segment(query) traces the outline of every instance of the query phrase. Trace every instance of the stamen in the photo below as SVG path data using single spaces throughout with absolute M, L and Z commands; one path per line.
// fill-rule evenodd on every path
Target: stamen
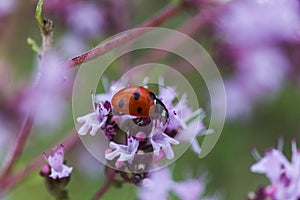
M 94 92 L 92 89 L 90 92 L 92 100 L 93 111 L 96 111 L 95 104 L 95 97 Z
M 283 136 L 281 136 L 278 138 L 278 142 L 277 149 L 282 152 L 284 143 L 284 139 Z
M 109 81 L 107 76 L 102 76 L 102 81 L 103 87 L 106 93 L 107 92 L 109 91 Z
M 149 77 L 145 77 L 143 80 L 143 85 L 145 85 L 146 86 L 148 82 L 149 81 Z M 146 87 L 146 88 L 147 88 L 148 87 Z
M 254 159 L 257 161 L 261 160 L 261 156 L 255 147 L 253 147 L 251 151 L 251 153 Z
M 48 160 L 47 156 L 45 152 L 43 152 L 43 156 L 46 161 L 48 161 Z
M 292 149 L 293 154 L 295 152 L 297 152 L 297 148 L 296 139 L 292 139 L 291 143 Z

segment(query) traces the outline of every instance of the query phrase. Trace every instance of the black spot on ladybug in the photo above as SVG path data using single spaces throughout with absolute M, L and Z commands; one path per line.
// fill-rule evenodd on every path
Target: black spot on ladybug
M 152 100 L 156 99 L 155 93 L 154 95 L 151 91 L 150 93 L 150 97 Z
M 139 92 L 135 92 L 134 95 L 134 100 L 138 100 L 140 96 L 140 93 Z
M 118 101 L 120 102 L 118 104 L 119 108 L 122 108 L 124 105 L 124 100 L 122 99 Z
M 142 111 L 142 107 L 138 107 L 137 110 L 138 113 L 141 113 Z

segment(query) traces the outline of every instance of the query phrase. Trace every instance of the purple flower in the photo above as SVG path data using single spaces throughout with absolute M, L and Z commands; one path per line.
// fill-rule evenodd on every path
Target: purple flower
M 261 96 L 262 94 L 275 92 L 279 90 L 283 84 L 284 79 L 288 73 L 289 67 L 289 63 L 287 59 L 280 50 L 273 47 L 265 47 L 263 48 L 258 48 L 246 51 L 244 55 L 240 57 L 237 63 L 238 67 L 236 74 L 237 77 L 241 80 L 243 85 L 247 91 L 251 95 L 255 98 L 257 96 Z
M 84 123 L 78 131 L 78 134 L 82 135 L 86 135 L 90 129 L 91 129 L 90 133 L 93 137 L 97 132 L 105 123 L 107 119 L 107 115 L 109 114 L 110 110 L 111 109 L 106 107 L 100 102 L 99 102 L 94 112 L 88 114 L 77 118 L 77 122 L 82 123 Z
M 12 12 L 16 3 L 16 1 L 15 0 L 12 0 L 8 1 L 0 1 L 0 18 L 3 14 L 4 15 L 8 14 Z
M 236 70 L 226 84 L 227 99 L 227 115 L 229 118 L 248 117 L 255 103 L 268 95 L 274 95 L 281 88 L 290 69 L 290 64 L 286 56 L 278 47 L 283 42 L 292 42 L 296 41 L 296 36 L 300 30 L 299 0 L 248 0 L 242 1 L 234 0 L 227 5 L 228 7 L 221 13 L 219 26 L 221 34 L 225 35 L 224 39 L 225 43 L 229 44 L 234 51 L 229 52 L 234 59 Z
M 119 144 L 118 144 L 114 142 L 110 142 L 109 145 L 110 148 L 114 150 L 110 152 L 108 152 L 105 154 L 105 158 L 108 160 L 113 160 L 115 157 L 120 156 L 117 160 L 118 161 L 122 162 L 126 161 L 130 163 L 131 164 L 138 149 L 139 144 L 138 140 L 137 140 L 131 136 L 128 136 L 127 141 L 127 145 Z
M 163 200 L 168 199 L 168 195 L 170 190 L 171 190 L 173 182 L 170 171 L 168 168 L 166 168 L 155 172 L 151 174 L 149 178 L 144 179 L 142 183 L 142 186 L 139 191 L 139 199 L 144 200 L 162 199 Z
M 280 90 L 289 71 L 289 62 L 279 49 L 268 47 L 263 48 L 247 49 L 239 58 L 237 62 L 237 69 L 231 79 L 226 81 L 225 84 L 227 96 L 227 117 L 232 118 L 248 116 L 250 114 L 255 102 L 260 100 L 268 95 L 276 94 L 276 92 Z
M 80 53 L 85 51 L 87 50 L 87 46 L 85 42 L 82 37 L 73 33 L 67 32 L 69 33 L 66 33 L 61 37 L 59 42 L 57 44 L 58 48 L 57 48 L 60 54 L 67 58 L 73 57 L 80 54 Z
M 215 131 L 211 130 L 208 130 L 205 125 L 204 126 L 203 119 L 207 116 L 202 108 L 199 109 L 189 114 L 188 118 L 183 120 L 185 120 L 185 124 L 179 133 L 175 138 L 179 141 L 182 142 L 186 142 L 191 143 L 191 150 L 197 154 L 199 154 L 201 151 L 200 145 L 198 144 L 197 137 L 212 133 Z M 188 124 L 186 122 L 190 121 Z
M 251 94 L 249 98 L 249 96 L 239 79 L 236 79 L 235 77 L 231 79 L 226 81 L 225 84 L 226 93 L 227 101 L 227 108 L 226 117 L 230 119 L 233 119 L 239 117 L 244 117 L 249 116 L 252 110 L 253 104 L 254 99 L 253 101 Z
M 50 51 L 43 59 L 43 61 L 37 70 L 36 77 L 35 85 L 27 91 L 24 98 L 21 102 L 20 109 L 22 112 L 27 113 L 31 111 L 35 114 L 35 122 L 40 126 L 57 127 L 62 121 L 63 116 L 66 109 L 66 103 L 65 94 L 68 90 L 70 86 L 70 79 L 72 78 L 72 74 L 66 70 L 61 68 L 60 64 L 60 57 L 56 54 Z
M 161 170 L 153 172 L 150 177 L 143 180 L 141 187 L 139 191 L 139 199 L 143 200 L 162 199 L 168 199 L 169 193 L 172 192 L 182 200 L 189 200 L 210 199 L 212 200 L 217 198 L 202 197 L 205 190 L 204 178 L 196 179 L 191 179 L 184 181 L 180 182 L 176 182 L 172 180 L 170 169 L 166 168 Z
M 63 164 L 64 160 L 64 154 L 63 147 L 61 144 L 57 149 L 57 147 L 53 149 L 53 154 L 48 156 L 48 159 L 47 157 L 45 153 L 44 152 L 44 157 L 47 161 L 51 168 L 51 174 L 48 176 L 54 179 L 59 178 L 59 179 L 70 176 L 71 171 L 72 173 L 73 168 L 71 167 L 69 167 Z
M 172 159 L 174 158 L 174 154 L 171 144 L 173 144 L 175 145 L 180 143 L 176 140 L 170 137 L 164 133 L 162 128 L 160 127 L 156 127 L 154 126 L 150 134 L 150 142 L 153 148 L 153 151 L 154 155 L 159 155 L 161 149 L 163 150 L 167 159 Z
M 67 21 L 74 30 L 76 32 L 79 34 L 83 37 L 94 37 L 98 35 L 99 35 L 102 26 L 104 22 L 103 15 L 102 17 L 101 9 L 94 4 L 85 2 L 83 1 L 84 2 L 79 2 L 71 5 L 68 12 Z
M 240 1 L 236 0 L 231 2 L 228 8 L 220 17 L 221 21 L 220 25 L 221 31 L 225 33 L 226 37 L 226 40 L 235 45 L 242 46 L 259 46 L 276 42 L 283 40 L 291 40 L 299 30 L 300 24 L 300 20 L 298 8 L 299 4 L 297 0 L 274 0 L 270 1 L 254 0 L 250 0 Z
M 200 180 L 195 179 L 191 179 L 183 182 L 175 183 L 173 183 L 173 189 L 175 194 L 179 197 L 184 200 L 198 200 L 202 193 L 203 194 L 205 186 Z
M 198 136 L 204 135 L 212 132 L 211 130 L 207 130 L 203 122 L 203 120 L 206 116 L 202 108 L 195 111 L 190 107 L 188 105 L 187 98 L 186 94 L 182 95 L 178 102 L 174 105 L 172 102 L 176 97 L 177 93 L 175 88 L 163 87 L 164 83 L 163 79 L 160 79 L 159 82 L 160 87 L 159 88 L 159 98 L 163 100 L 165 104 L 169 111 L 170 118 L 166 128 L 165 133 L 174 133 L 175 129 L 175 135 L 171 134 L 177 140 L 180 142 L 187 142 L 192 144 L 191 147 L 194 152 L 198 154 L 200 153 L 201 149 L 196 138 Z
M 268 187 L 270 192 L 272 191 L 271 196 L 275 199 L 282 200 L 280 199 L 298 200 L 300 197 L 300 157 L 300 153 L 299 149 L 297 149 L 295 141 L 292 141 L 292 158 L 291 162 L 287 160 L 285 156 L 282 154 L 281 149 L 271 149 L 264 154 L 266 155 L 256 163 L 251 166 L 251 171 L 257 173 L 261 173 L 266 175 L 270 181 L 271 185 Z M 273 188 L 271 191 L 269 188 Z

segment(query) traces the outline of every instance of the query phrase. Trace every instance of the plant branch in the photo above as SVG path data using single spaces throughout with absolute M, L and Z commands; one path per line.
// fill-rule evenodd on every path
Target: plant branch
M 108 168 L 108 170 L 107 174 L 106 179 L 103 186 L 101 187 L 92 199 L 93 200 L 97 200 L 101 198 L 109 188 L 112 182 L 113 181 L 116 174 L 116 171 L 114 169 Z
M 8 156 L 7 161 L 6 161 L 4 166 L 1 171 L 0 176 L 0 187 L 4 187 L 3 183 L 5 179 L 12 169 L 12 168 L 14 164 L 20 156 L 25 146 L 27 139 L 29 136 L 32 128 L 33 122 L 33 117 L 28 114 L 25 118 L 23 122 L 22 126 L 19 132 L 18 137 L 16 141 L 12 151 L 11 152 Z
M 126 32 L 119 35 L 93 49 L 90 50 L 65 62 L 62 65 L 63 67 L 70 68 L 80 65 L 80 64 L 88 62 L 97 58 L 111 51 L 120 46 L 145 33 L 145 30 L 141 29 L 136 29 L 135 31 L 131 31 L 130 33 Z M 142 28 L 159 26 L 160 25 L 167 20 L 175 15 L 181 10 L 181 6 L 170 5 L 163 10 L 154 17 L 138 26 L 136 27 L 138 28 Z
M 15 142 L 11 152 L 8 155 L 7 160 L 4 165 L 4 166 L 0 172 L 0 187 L 4 187 L 3 183 L 11 171 L 16 161 L 17 161 L 21 154 L 24 148 L 28 138 L 31 132 L 34 120 L 34 112 L 32 112 L 32 109 L 29 109 L 28 113 L 26 114 L 21 128 L 18 135 L 16 142 Z M 42 10 L 43 0 L 39 0 L 39 1 L 36 8 L 36 20 L 40 28 L 42 36 L 42 50 L 40 59 L 40 63 L 42 63 L 42 60 L 47 51 L 50 50 L 53 33 L 53 24 L 51 20 L 46 19 L 42 19 Z M 33 89 L 37 86 L 39 81 L 39 77 L 37 76 L 35 81 L 33 84 Z
M 17 184 L 19 183 L 26 177 L 33 172 L 39 169 L 45 162 L 44 156 L 40 155 L 35 158 L 24 168 L 16 172 L 10 176 L 6 178 L 5 183 L 5 189 L 8 190 L 12 188 Z M 76 131 L 72 131 L 72 132 L 68 134 L 65 138 L 58 142 L 56 143 L 59 144 L 63 144 L 64 146 L 64 150 L 67 151 L 73 148 L 80 140 L 80 139 Z M 53 148 L 49 148 L 46 152 L 51 152 Z
M 49 19 L 43 18 L 42 16 L 42 12 L 43 0 L 39 0 L 39 1 L 36 7 L 35 17 L 41 32 L 42 38 L 42 46 L 40 54 L 42 58 L 45 57 L 46 52 L 48 52 L 51 47 L 52 40 L 53 36 L 53 22 Z
M 216 15 L 216 14 L 220 12 L 223 7 L 217 4 L 216 5 L 208 7 L 203 9 L 198 13 L 194 16 L 186 21 L 183 25 L 182 25 L 176 30 L 189 36 L 190 36 L 194 35 L 199 31 L 206 25 L 212 21 Z M 156 50 L 153 50 L 142 58 L 142 59 L 138 61 L 133 65 L 139 65 L 145 63 L 149 63 L 153 62 L 153 63 L 159 60 L 161 60 L 170 55 L 170 53 L 169 52 L 161 51 L 157 52 Z M 169 37 L 164 41 L 162 46 L 167 47 L 169 48 L 167 49 L 175 49 L 179 47 L 184 41 L 178 41 L 172 37 Z M 176 42 L 172 41 L 176 40 Z

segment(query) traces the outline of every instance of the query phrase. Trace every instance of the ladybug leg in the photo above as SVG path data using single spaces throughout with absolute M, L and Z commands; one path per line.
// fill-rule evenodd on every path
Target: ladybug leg
M 145 126 L 151 123 L 151 118 L 149 117 L 141 117 L 133 119 L 133 122 L 139 126 Z
M 136 118 L 137 120 L 135 122 L 137 125 L 142 126 L 144 121 L 143 118 Z
M 162 101 L 157 98 L 155 100 L 156 107 L 155 110 L 155 116 L 156 114 L 155 120 L 156 118 L 158 122 L 156 123 L 163 122 L 164 126 L 169 120 L 169 114 L 168 110 L 165 106 Z M 159 125 L 158 123 L 157 125 Z

